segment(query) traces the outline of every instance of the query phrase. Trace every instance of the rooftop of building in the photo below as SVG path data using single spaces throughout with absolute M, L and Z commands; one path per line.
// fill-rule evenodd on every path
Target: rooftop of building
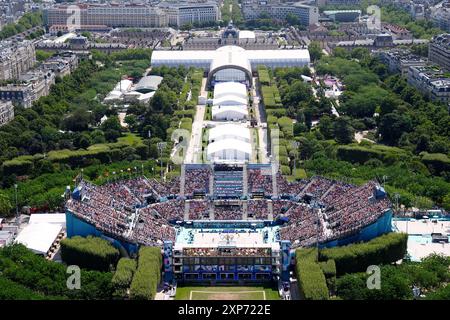
M 361 14 L 362 13 L 361 10 L 326 10 L 322 12 L 326 15 L 329 15 L 341 13 L 357 13 Z
M 432 39 L 432 43 L 437 44 L 438 44 L 441 46 L 448 47 L 446 48 L 450 49 L 450 34 L 441 34 L 436 36 Z
M 391 49 L 382 51 L 387 55 L 391 56 L 396 59 L 404 61 L 425 62 L 427 61 L 427 59 L 418 55 L 414 54 L 409 50 L 407 49 L 398 48 L 395 48 Z

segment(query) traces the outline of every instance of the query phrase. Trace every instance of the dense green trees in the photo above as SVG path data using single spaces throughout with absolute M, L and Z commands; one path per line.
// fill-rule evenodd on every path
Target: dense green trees
M 143 49 L 134 49 L 116 52 L 108 56 L 99 52 L 93 52 L 94 59 L 81 61 L 77 69 L 69 76 L 57 80 L 49 95 L 36 101 L 30 109 L 15 108 L 16 117 L 12 122 L 0 128 L 0 161 L 3 165 L 0 171 L 3 186 L 8 187 L 14 179 L 14 175 L 36 175 L 53 172 L 52 166 L 54 159 L 52 151 L 59 150 L 63 153 L 67 150 L 71 151 L 88 149 L 91 145 L 108 142 L 115 142 L 122 134 L 122 129 L 117 118 L 116 110 L 100 103 L 103 98 L 126 73 L 141 75 L 148 66 L 150 61 L 151 51 Z M 130 160 L 139 157 L 145 159 L 149 153 L 135 147 L 135 155 L 128 150 Z M 118 158 L 114 155 L 107 155 L 103 160 L 110 162 Z M 101 118 L 106 115 L 108 119 L 102 126 L 98 127 Z M 45 158 L 49 154 L 50 162 L 43 161 L 35 162 L 39 158 Z M 86 165 L 83 160 L 70 165 Z M 19 156 L 25 156 L 9 162 L 8 160 Z M 31 160 L 27 155 L 34 155 Z
M 11 23 L 4 26 L 0 32 L 0 40 L 10 37 L 23 32 L 34 27 L 38 26 L 42 26 L 43 22 L 42 16 L 42 12 L 38 11 L 39 12 L 30 12 L 26 13 L 19 19 L 17 23 Z M 42 34 L 40 32 L 36 34 L 31 34 L 30 38 L 34 38 Z
M 12 209 L 12 205 L 10 200 L 9 198 L 4 192 L 0 191 L 0 217 L 2 216 L 6 216 L 10 215 Z
M 115 266 L 119 258 L 119 251 L 115 248 L 106 240 L 100 238 L 88 236 L 87 238 L 76 236 L 72 238 L 67 238 L 61 241 L 61 257 L 63 261 L 69 265 L 74 264 L 84 268 L 102 271 L 109 271 Z
M 347 144 L 352 142 L 354 137 L 354 130 L 350 123 L 349 119 L 344 117 L 340 117 L 334 122 L 334 126 L 333 130 L 335 138 L 337 142 L 343 144 Z
M 399 265 L 382 265 L 380 268 L 380 290 L 376 289 L 368 289 L 366 284 L 369 275 L 365 273 L 359 273 L 347 274 L 337 279 L 337 295 L 346 300 L 389 300 L 412 299 L 413 295 L 412 290 L 414 286 L 418 287 L 425 296 L 426 299 L 448 299 L 448 288 L 449 272 L 450 258 L 433 254 L 426 258 L 421 262 L 409 262 L 405 261 Z
M 312 62 L 315 62 L 320 59 L 323 55 L 322 49 L 319 42 L 311 42 L 308 48 Z
M 42 298 L 49 299 L 110 299 L 112 292 L 111 282 L 112 274 L 108 272 L 89 271 L 81 270 L 81 286 L 79 290 L 70 290 L 67 286 L 67 280 L 70 275 L 66 271 L 66 266 L 62 264 L 49 261 L 42 257 L 36 255 L 22 245 L 16 244 L 0 249 L 0 286 L 2 288 L 0 296 L 4 296 L 9 299 L 38 299 Z M 2 283 L 7 286 L 3 288 Z
M 315 173 L 321 173 L 337 177 L 345 176 L 359 179 L 364 169 L 367 173 L 362 176 L 377 178 L 381 177 L 383 172 L 392 177 L 387 184 L 388 191 L 400 193 L 403 204 L 420 203 L 427 203 L 423 197 L 429 197 L 439 205 L 445 205 L 444 199 L 450 191 L 448 168 L 450 145 L 450 118 L 446 106 L 429 100 L 407 84 L 406 79 L 399 75 L 389 75 L 381 63 L 365 49 L 356 49 L 350 52 L 336 49 L 331 57 L 322 57 L 316 64 L 316 69 L 319 74 L 329 74 L 339 77 L 346 87 L 336 108 L 340 115 L 349 117 L 347 129 L 349 139 L 352 128 L 359 131 L 370 130 L 370 139 L 376 142 L 402 149 L 372 145 L 364 142 L 358 146 L 354 145 L 346 147 L 333 145 L 322 139 L 333 139 L 341 144 L 348 139 L 338 139 L 335 129 L 337 119 L 324 114 L 320 116 L 318 127 L 319 135 L 310 136 L 325 146 L 326 152 L 318 151 L 309 156 L 315 159 L 304 164 Z M 318 155 L 328 158 L 329 166 L 335 158 L 360 164 L 349 171 L 342 162 L 340 168 L 323 168 L 325 158 L 319 160 Z M 295 125 L 295 135 L 306 135 L 307 126 Z M 437 191 L 433 183 L 440 185 L 441 191 Z M 425 188 L 419 185 L 418 180 L 429 187 Z M 406 168 L 410 168 L 415 174 L 408 173 Z M 404 182 L 399 184 L 396 179 Z M 402 176 L 397 174 L 403 172 Z

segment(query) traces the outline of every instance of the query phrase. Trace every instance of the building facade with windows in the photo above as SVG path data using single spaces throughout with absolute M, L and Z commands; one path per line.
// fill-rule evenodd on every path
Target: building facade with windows
M 11 101 L 6 101 L 4 102 L 0 101 L 0 127 L 8 123 L 14 119 L 14 107 Z
M 423 94 L 431 99 L 431 100 L 444 103 L 450 103 L 450 78 L 443 70 L 438 67 L 434 66 L 427 66 L 425 67 L 410 67 L 409 70 L 407 80 L 409 85 L 413 86 Z
M 36 61 L 35 52 L 35 48 L 34 43 L 30 41 L 25 40 L 19 43 L 8 41 L 2 41 L 0 44 L 0 81 L 5 81 L 13 79 L 17 79 L 21 74 L 29 70 L 35 65 Z
M 221 18 L 220 8 L 217 2 L 212 1 L 198 2 L 173 2 L 163 1 L 158 6 L 167 16 L 169 26 L 181 27 L 188 24 L 197 25 L 202 25 L 213 22 L 218 22 Z
M 128 5 L 122 4 L 80 4 L 76 5 L 61 5 L 45 9 L 43 14 L 44 20 L 44 24 L 49 27 L 56 25 L 78 24 L 81 26 L 92 26 L 121 27 L 165 27 L 168 23 L 166 14 L 160 9 L 154 6 L 133 4 Z M 75 18 L 78 13 L 79 19 Z
M 243 15 L 247 20 L 257 19 L 265 14 L 274 19 L 281 20 L 285 20 L 290 13 L 298 17 L 300 24 L 307 26 L 316 24 L 319 20 L 319 9 L 315 6 L 306 5 L 301 2 L 283 2 L 275 0 L 243 0 L 241 6 Z
M 432 40 L 429 45 L 429 60 L 441 66 L 444 70 L 450 71 L 450 34 L 440 34 L 442 35 L 435 36 Z

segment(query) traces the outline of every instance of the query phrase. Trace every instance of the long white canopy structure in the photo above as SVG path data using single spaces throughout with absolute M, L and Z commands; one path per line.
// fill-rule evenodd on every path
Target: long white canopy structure
M 209 130 L 209 135 L 208 139 L 211 143 L 220 141 L 228 139 L 233 139 L 239 141 L 250 142 L 250 130 L 244 126 L 237 124 L 230 123 L 228 124 L 224 124 L 214 127 Z
M 224 121 L 222 120 L 229 121 L 236 121 L 240 120 L 245 119 L 248 117 L 248 111 L 247 106 L 243 105 L 237 105 L 233 106 L 212 106 L 212 119 L 215 120 Z
M 213 100 L 213 105 L 223 106 L 240 105 L 247 105 L 247 99 L 238 96 L 233 93 L 231 93 L 227 95 L 224 95 L 218 98 Z
M 217 83 L 214 87 L 214 99 L 218 99 L 224 96 L 232 94 L 238 97 L 242 98 L 247 99 L 248 93 L 247 95 L 247 90 L 245 85 L 241 83 L 237 82 L 219 82 L 221 83 Z
M 218 71 L 225 70 L 236 70 L 244 73 L 247 78 L 251 78 L 251 72 L 256 70 L 258 65 L 264 65 L 271 68 L 280 67 L 305 66 L 310 63 L 310 55 L 308 49 L 276 50 L 246 50 L 237 46 L 224 46 L 214 50 L 205 50 L 201 51 L 191 50 L 185 50 L 181 51 L 175 50 L 155 50 L 152 54 L 152 63 L 153 67 L 165 65 L 169 67 L 176 67 L 180 66 L 201 68 L 209 72 L 208 79 L 208 85 Z M 226 81 L 226 79 L 221 79 L 221 81 Z
M 234 139 L 225 139 L 218 142 L 214 142 L 209 144 L 207 148 L 207 156 L 208 160 L 217 163 L 232 163 L 249 161 L 252 151 L 251 144 L 246 142 Z

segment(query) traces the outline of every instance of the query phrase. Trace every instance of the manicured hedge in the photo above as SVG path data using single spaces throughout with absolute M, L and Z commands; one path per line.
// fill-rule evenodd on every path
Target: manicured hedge
M 136 153 L 143 159 L 147 158 L 148 146 L 144 145 L 141 139 L 132 134 L 128 134 L 118 139 L 118 142 L 91 145 L 88 149 L 71 150 L 67 149 L 55 150 L 48 152 L 45 160 L 42 154 L 38 154 L 31 156 L 21 156 L 4 162 L 1 167 L 4 175 L 8 175 L 12 174 L 21 175 L 31 174 L 36 167 L 37 169 L 42 161 L 49 161 L 53 163 L 66 164 L 73 168 L 83 166 L 90 161 L 96 159 L 103 163 L 108 163 L 125 160 L 132 154 Z
M 156 247 L 142 247 L 139 251 L 138 267 L 133 278 L 130 289 L 130 298 L 136 300 L 151 300 L 155 298 L 157 287 L 161 280 L 161 274 L 162 260 L 161 249 Z
M 127 258 L 121 258 L 117 265 L 116 271 L 112 279 L 112 284 L 114 292 L 113 293 L 114 297 L 119 298 L 123 298 L 127 297 L 127 291 L 131 284 L 133 278 L 134 272 L 135 274 L 137 264 L 135 260 Z
M 327 300 L 329 297 L 325 276 L 317 260 L 318 253 L 316 248 L 310 248 L 306 249 L 296 249 L 296 265 L 297 279 L 301 296 L 307 300 Z
M 277 108 L 282 106 L 281 104 L 281 100 L 279 92 L 277 87 L 274 85 L 266 86 L 268 85 L 262 85 L 261 88 L 262 99 L 265 107 L 270 109 L 271 108 Z
M 446 154 L 438 153 L 432 153 L 422 152 L 421 155 L 423 163 L 434 172 L 438 173 L 450 171 L 450 159 Z
M 338 159 L 346 161 L 353 163 L 358 163 L 363 164 L 369 160 L 374 158 L 379 160 L 386 164 L 391 164 L 401 160 L 404 158 L 408 158 L 409 156 L 405 151 L 399 148 L 394 147 L 382 146 L 379 145 L 363 146 L 355 144 L 350 144 L 352 145 L 340 146 L 337 149 L 337 155 Z
M 372 265 L 387 264 L 395 262 L 403 258 L 406 252 L 407 246 L 407 234 L 401 233 L 390 233 L 376 238 L 368 242 L 359 244 L 353 244 L 340 247 L 324 249 L 320 251 L 320 261 L 326 261 L 330 259 L 335 260 L 337 273 L 338 276 L 346 273 L 365 272 L 368 266 Z
M 91 270 L 107 271 L 116 265 L 117 261 L 119 258 L 119 251 L 115 248 L 106 240 L 96 237 L 89 236 L 85 238 L 78 236 L 65 239 L 61 241 L 61 256 L 63 261 L 69 265 L 77 265 L 82 268 L 93 269 Z
M 271 81 L 271 79 L 268 70 L 266 66 L 259 66 L 257 67 L 259 82 L 263 85 L 270 85 Z
M 190 132 L 191 132 L 192 128 L 192 119 L 190 118 L 182 118 L 181 121 L 180 125 L 180 129 L 184 129 Z
M 326 280 L 327 286 L 330 292 L 335 292 L 336 288 L 336 265 L 334 260 L 331 259 L 324 262 L 319 262 L 319 264 L 325 276 Z

